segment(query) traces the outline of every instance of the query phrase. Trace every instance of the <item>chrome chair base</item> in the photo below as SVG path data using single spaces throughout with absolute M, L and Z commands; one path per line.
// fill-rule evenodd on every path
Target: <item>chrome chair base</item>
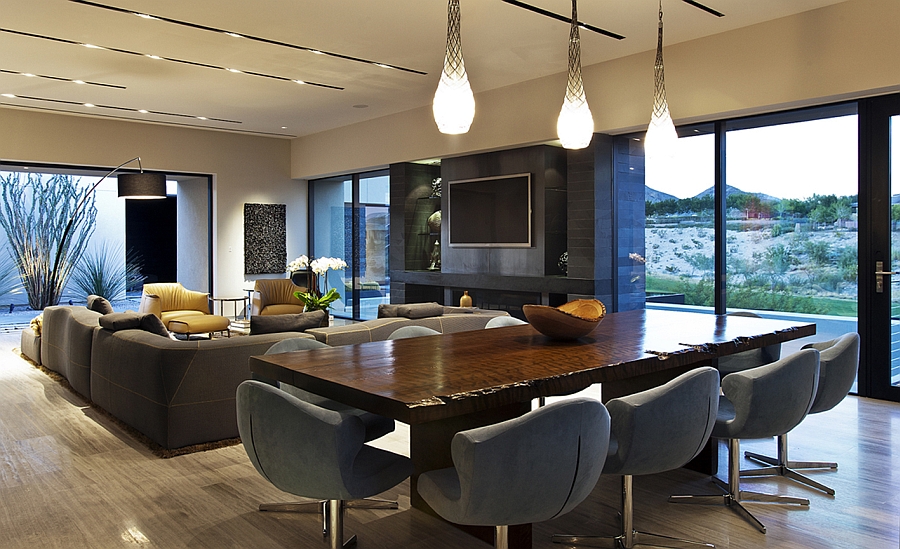
M 619 515 L 622 533 L 613 537 L 555 534 L 551 538 L 553 543 L 599 547 L 606 547 L 614 549 L 630 549 L 643 546 L 650 547 L 659 547 L 675 549 L 693 549 L 702 547 L 715 549 L 715 545 L 711 544 L 638 531 L 633 528 L 633 475 L 622 475 L 622 511 Z
M 809 506 L 809 499 L 775 495 L 740 490 L 740 444 L 738 439 L 729 439 L 729 481 L 727 485 L 717 478 L 713 478 L 717 485 L 727 493 L 720 495 L 674 495 L 669 497 L 669 502 L 714 505 L 723 505 L 730 508 L 762 533 L 766 534 L 766 527 L 742 505 L 742 502 L 769 503 Z
M 746 451 L 744 455 L 749 459 L 766 464 L 769 467 L 740 471 L 740 477 L 772 476 L 781 476 L 795 481 L 821 491 L 831 496 L 835 496 L 835 490 L 808 477 L 796 471 L 795 469 L 837 469 L 837 463 L 827 462 L 796 462 L 788 460 L 787 434 L 777 437 L 777 458 Z
M 597 547 L 604 547 L 612 549 L 630 549 L 640 547 L 653 547 L 677 549 L 691 549 L 702 547 L 714 549 L 716 545 L 666 536 L 636 531 L 632 531 L 630 542 L 625 534 L 611 537 L 573 535 L 564 535 L 556 534 L 552 536 L 552 542 L 561 544 Z
M 259 504 L 258 510 L 264 512 L 321 513 L 323 520 L 323 528 L 322 533 L 324 537 L 328 537 L 330 532 L 329 523 L 334 512 L 331 500 L 322 500 L 318 501 L 281 503 L 267 503 Z M 371 509 L 399 509 L 398 501 L 383 500 L 374 498 L 341 501 L 337 500 L 340 505 L 337 512 L 341 515 L 340 521 L 342 525 L 343 510 L 348 508 Z M 352 535 L 346 542 L 341 543 L 338 547 L 348 547 L 356 543 L 356 535 Z

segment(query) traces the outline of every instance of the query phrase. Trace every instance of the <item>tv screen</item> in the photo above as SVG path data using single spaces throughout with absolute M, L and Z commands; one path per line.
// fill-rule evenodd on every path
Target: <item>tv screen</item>
M 449 213 L 447 217 L 450 246 L 465 247 L 530 247 L 532 230 L 531 189 L 531 174 L 515 174 L 488 178 L 452 181 L 447 184 Z

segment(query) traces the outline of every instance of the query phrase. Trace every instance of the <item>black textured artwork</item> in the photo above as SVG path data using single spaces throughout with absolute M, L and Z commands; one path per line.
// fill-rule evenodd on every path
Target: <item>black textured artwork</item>
M 244 248 L 245 274 L 257 274 L 280 273 L 285 272 L 287 260 L 286 247 L 286 204 L 254 204 L 244 203 Z

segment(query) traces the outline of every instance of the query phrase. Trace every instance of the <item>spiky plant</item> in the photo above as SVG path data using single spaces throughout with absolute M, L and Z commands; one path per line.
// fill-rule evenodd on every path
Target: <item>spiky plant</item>
M 8 237 L 12 254 L 31 307 L 37 309 L 57 304 L 76 264 L 84 253 L 87 242 L 93 232 L 97 212 L 94 195 L 90 194 L 90 188 L 80 188 L 78 179 L 71 176 L 30 174 L 24 180 L 21 173 L 0 176 L 0 223 Z
M 138 258 L 130 257 L 126 258 L 123 252 L 123 245 L 108 241 L 104 242 L 85 253 L 75 270 L 72 278 L 72 282 L 82 295 L 99 295 L 111 301 L 123 298 L 128 287 L 132 287 L 142 282 L 144 277 L 140 273 L 142 263 Z

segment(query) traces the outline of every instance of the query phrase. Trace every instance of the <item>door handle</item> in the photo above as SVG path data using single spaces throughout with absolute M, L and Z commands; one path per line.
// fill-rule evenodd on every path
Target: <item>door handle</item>
M 884 265 L 883 261 L 876 261 L 876 270 L 874 274 L 876 275 L 876 293 L 883 293 L 884 287 L 883 276 L 888 276 L 898 274 L 897 272 L 889 271 L 884 271 Z

